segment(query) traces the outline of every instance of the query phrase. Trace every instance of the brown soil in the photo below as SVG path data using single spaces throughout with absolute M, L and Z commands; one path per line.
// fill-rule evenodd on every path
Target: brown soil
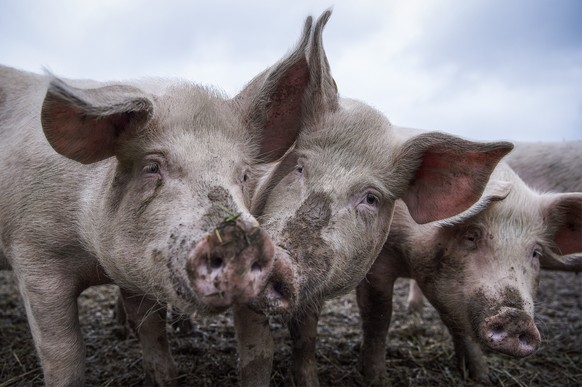
M 542 345 L 538 353 L 526 359 L 514 359 L 503 355 L 489 354 L 488 359 L 495 384 L 503 386 L 582 386 L 582 276 L 571 273 L 544 272 L 541 279 L 541 287 L 538 295 L 536 320 L 543 339 Z M 450 337 L 432 307 L 425 306 L 422 319 L 405 311 L 406 280 L 399 280 L 396 290 L 393 319 L 386 350 L 390 384 L 401 386 L 416 385 L 463 386 L 474 385 L 470 381 L 464 380 L 456 368 Z M 115 286 L 100 286 L 85 291 L 79 299 L 81 324 L 87 348 L 87 385 L 113 386 L 131 386 L 144 384 L 139 344 L 133 334 L 126 336 L 114 318 Z M 238 385 L 236 348 L 231 313 L 218 316 L 196 319 L 193 332 L 187 334 L 168 325 L 172 348 L 180 373 L 179 385 L 212 386 Z M 360 337 L 359 318 L 353 293 L 326 304 L 319 327 L 318 348 L 317 352 L 320 382 L 324 386 L 358 386 L 364 385 L 356 367 Z M 16 289 L 12 272 L 0 272 L 0 386 L 42 385 L 42 373 L 36 357 L 23 306 Z M 280 324 L 273 322 L 276 351 L 271 385 L 280 386 L 289 385 L 288 372 L 291 357 L 287 330 Z

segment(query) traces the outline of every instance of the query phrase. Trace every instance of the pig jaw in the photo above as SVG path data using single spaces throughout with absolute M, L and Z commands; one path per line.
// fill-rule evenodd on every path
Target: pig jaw
M 469 312 L 472 329 L 481 345 L 488 349 L 516 357 L 526 357 L 536 352 L 539 347 L 541 340 L 540 334 L 530 314 L 525 311 L 525 303 L 518 290 L 508 286 L 501 294 L 501 299 L 497 298 L 487 297 L 483 291 L 479 291 L 470 300 Z

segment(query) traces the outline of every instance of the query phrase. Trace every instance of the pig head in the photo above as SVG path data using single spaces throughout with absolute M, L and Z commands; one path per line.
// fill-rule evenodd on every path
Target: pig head
M 534 304 L 541 265 L 561 265 L 577 271 L 582 270 L 582 194 L 540 194 L 532 190 L 504 163 L 496 168 L 481 200 L 468 210 L 447 220 L 419 226 L 411 219 L 403 205 L 397 207 L 391 233 L 382 251 L 367 277 L 358 287 L 358 301 L 362 315 L 364 331 L 361 364 L 368 379 L 373 380 L 384 372 L 384 344 L 389 322 L 382 315 L 390 315 L 392 287 L 397 277 L 407 277 L 415 279 L 425 295 L 438 312 L 453 337 L 458 363 L 461 370 L 468 369 L 471 377 L 482 382 L 489 382 L 488 371 L 482 348 L 517 357 L 529 356 L 539 348 L 541 337 L 534 321 Z

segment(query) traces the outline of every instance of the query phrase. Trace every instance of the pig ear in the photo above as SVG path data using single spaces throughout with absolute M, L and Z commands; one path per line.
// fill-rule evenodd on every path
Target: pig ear
M 544 215 L 544 220 L 547 225 L 550 236 L 552 247 L 549 252 L 544 252 L 540 260 L 541 268 L 548 269 L 574 271 L 578 272 L 582 271 L 582 193 L 567 193 L 565 194 L 547 194 L 543 211 Z
M 403 190 L 402 198 L 406 204 L 413 219 L 420 224 L 452 217 L 468 209 L 479 200 L 492 172 L 501 158 L 509 152 L 513 147 L 512 143 L 504 142 L 480 143 L 469 141 L 447 134 L 435 132 L 421 134 L 407 141 L 395 162 L 397 172 L 402 176 L 408 176 L 407 185 Z
M 295 142 L 302 126 L 302 106 L 309 79 L 309 74 L 305 52 L 311 31 L 312 18 L 308 17 L 305 23 L 301 39 L 296 48 L 287 56 L 278 63 L 257 76 L 234 98 L 235 104 L 241 108 L 246 118 L 246 122 L 253 135 L 257 135 L 262 160 L 267 162 L 279 159 Z
M 438 221 L 438 224 L 445 225 L 451 225 L 463 222 L 487 209 L 492 203 L 503 200 L 507 197 L 513 187 L 513 182 L 496 179 L 491 179 L 487 184 L 485 189 L 482 195 L 477 202 L 468 209 L 455 216 Z
M 70 86 L 58 78 L 54 78 L 49 85 L 41 110 L 41 122 L 47 140 L 56 151 L 64 156 L 82 163 L 92 163 L 113 156 L 117 144 L 121 138 L 127 136 L 131 130 L 148 119 L 153 112 L 153 104 L 145 94 L 136 88 L 124 85 L 114 85 L 91 89 L 79 89 Z
M 323 45 L 323 40 L 322 36 L 324 28 L 330 17 L 332 12 L 330 8 L 320 16 L 316 22 L 313 35 L 309 49 L 309 73 L 310 77 L 308 97 L 306 101 L 306 114 L 311 121 L 309 127 L 318 127 L 318 118 L 323 116 L 326 112 L 335 111 L 339 105 L 339 97 L 336 83 L 332 76 L 330 67 Z

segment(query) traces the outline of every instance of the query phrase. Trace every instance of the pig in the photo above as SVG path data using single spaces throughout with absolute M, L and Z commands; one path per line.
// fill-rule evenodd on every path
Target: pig
M 541 191 L 564 192 L 582 192 L 582 141 L 566 141 L 560 142 L 517 143 L 514 150 L 507 156 L 506 161 L 513 170 L 531 187 Z
M 542 142 L 534 143 L 520 142 L 515 144 L 514 150 L 503 159 L 519 176 L 528 186 L 542 192 L 556 192 L 560 193 L 571 192 L 582 192 L 582 141 L 569 141 L 565 142 Z M 407 310 L 414 313 L 421 314 L 424 304 L 424 298 L 422 292 L 414 280 L 410 280 L 409 292 L 407 302 Z M 542 269 L 557 269 L 555 264 L 551 266 L 542 266 Z
M 112 282 L 120 286 L 126 310 L 138 331 L 143 350 L 146 384 L 172 385 L 177 373 L 164 331 L 166 302 L 183 312 L 220 313 L 235 304 L 250 302 L 269 283 L 274 265 L 275 245 L 250 213 L 246 196 L 254 168 L 280 158 L 295 142 L 300 124 L 303 92 L 307 88 L 308 72 L 305 50 L 312 26 L 309 20 L 297 48 L 265 74 L 260 85 L 252 84 L 230 100 L 216 89 L 184 81 L 152 80 L 118 83 L 64 80 L 51 75 L 38 75 L 0 66 L 0 187 L 0 268 L 14 271 L 47 385 L 82 385 L 84 380 L 85 349 L 79 326 L 76 298 L 85 288 Z
M 251 211 L 278 247 L 271 281 L 261 296 L 247 304 L 234 306 L 235 329 L 238 344 L 241 385 L 269 385 L 274 348 L 268 318 L 276 316 L 288 324 L 292 339 L 293 363 L 291 373 L 296 385 L 319 385 L 314 355 L 317 318 L 324 301 L 353 290 L 366 274 L 382 248 L 388 234 L 395 205 L 399 198 L 407 205 L 415 221 L 423 223 L 451 217 L 466 210 L 479 199 L 491 173 L 501 158 L 511 150 L 512 144 L 505 142 L 477 143 L 439 132 L 423 133 L 411 138 L 402 138 L 384 115 L 362 102 L 339 97 L 323 47 L 322 31 L 332 12 L 326 11 L 316 22 L 308 50 L 309 82 L 301 112 L 302 122 L 296 144 L 282 158 L 263 170 L 251 196 Z
M 534 321 L 535 294 L 538 287 L 540 267 L 557 267 L 582 272 L 582 193 L 539 193 L 529 188 L 507 164 L 501 162 L 495 170 L 481 199 L 467 211 L 443 221 L 420 225 L 415 222 L 401 200 L 397 203 L 390 233 L 382 250 L 366 277 L 357 287 L 357 301 L 361 316 L 363 335 L 359 364 L 366 381 L 379 382 L 386 370 L 385 359 L 385 345 L 392 309 L 392 294 L 395 280 L 400 277 L 413 278 L 435 308 L 452 336 L 459 370 L 465 375 L 465 369 L 471 378 L 482 383 L 490 383 L 488 368 L 482 349 L 495 351 L 516 357 L 530 356 L 539 348 L 541 337 Z

